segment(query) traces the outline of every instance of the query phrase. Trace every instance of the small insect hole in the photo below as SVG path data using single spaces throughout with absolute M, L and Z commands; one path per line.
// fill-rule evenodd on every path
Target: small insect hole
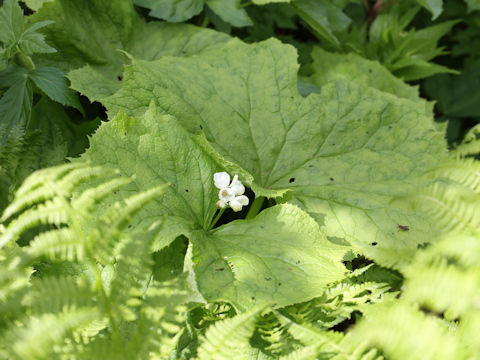
M 375 242 L 372 242 L 371 245 L 373 246 L 375 246 L 379 243 Z
M 289 183 L 293 183 L 295 181 L 295 177 L 294 179 L 293 177 L 289 179 Z
M 203 126 L 201 125 L 199 126 L 201 130 L 203 130 Z
M 334 181 L 334 178 L 332 177 L 329 178 L 330 181 Z
M 189 190 L 190 189 L 185 189 L 185 193 L 186 191 L 188 194 Z
M 118 75 L 117 78 L 120 82 L 121 81 L 123 80 L 123 76 L 122 75 Z

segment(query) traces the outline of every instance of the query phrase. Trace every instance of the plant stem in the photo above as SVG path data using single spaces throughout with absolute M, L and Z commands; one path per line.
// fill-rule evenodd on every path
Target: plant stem
M 200 25 L 200 27 L 205 28 L 207 27 L 210 21 L 209 20 L 208 16 L 205 14 L 202 21 Z
M 265 199 L 264 197 L 256 197 L 249 210 L 246 216 L 246 219 L 251 219 L 255 217 L 259 212 L 262 206 Z
M 217 214 L 217 215 L 213 220 L 209 228 L 207 229 L 210 230 L 215 226 L 215 225 L 223 214 L 225 210 L 225 208 L 221 209 L 220 210 Z

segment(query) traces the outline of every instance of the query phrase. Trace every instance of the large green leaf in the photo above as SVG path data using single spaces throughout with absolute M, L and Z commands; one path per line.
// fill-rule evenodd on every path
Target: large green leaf
M 425 214 L 389 205 L 393 197 L 402 195 L 414 187 L 416 179 L 425 169 L 446 157 L 446 148 L 441 134 L 436 130 L 433 122 L 416 103 L 367 87 L 344 81 L 339 81 L 323 86 L 320 94 L 313 94 L 305 98 L 298 94 L 296 83 L 298 65 L 294 49 L 275 40 L 249 45 L 236 40 L 207 53 L 189 58 L 167 58 L 152 62 L 138 61 L 127 69 L 122 90 L 105 101 L 110 111 L 122 109 L 132 114 L 143 113 L 152 99 L 166 112 L 175 116 L 191 132 L 203 131 L 211 144 L 225 159 L 239 165 L 253 176 L 255 185 L 275 191 L 291 189 L 294 203 L 300 204 L 325 227 L 329 236 L 343 237 L 354 244 L 356 249 L 386 265 L 394 265 L 407 260 L 418 244 L 433 236 L 434 230 Z M 399 231 L 398 225 L 410 225 L 410 231 Z M 272 195 L 256 189 L 257 195 Z M 403 257 L 396 254 L 401 250 Z
M 281 306 L 308 300 L 321 294 L 326 284 L 342 278 L 345 270 L 340 260 L 347 248 L 330 243 L 320 231 L 317 223 L 303 211 L 292 205 L 280 205 L 266 211 L 251 221 L 237 221 L 209 231 L 209 225 L 216 210 L 217 190 L 213 183 L 213 174 L 220 169 L 209 156 L 171 116 L 158 114 L 153 106 L 141 118 L 131 118 L 122 113 L 108 123 L 103 124 L 92 138 L 91 146 L 82 158 L 96 165 L 103 165 L 118 168 L 123 176 L 135 176 L 133 182 L 112 196 L 103 204 L 104 208 L 120 197 L 164 183 L 171 185 L 159 199 L 144 208 L 133 222 L 133 227 L 146 226 L 159 219 L 166 218 L 165 230 L 160 234 L 164 237 L 154 247 L 158 249 L 169 244 L 177 235 L 184 234 L 191 240 L 193 248 L 193 264 L 200 292 L 209 300 L 228 300 L 240 308 L 249 308 L 255 305 L 276 303 Z
M 340 79 L 353 80 L 357 83 L 377 89 L 400 97 L 419 102 L 424 102 L 419 96 L 418 87 L 410 86 L 391 74 L 388 70 L 377 61 L 368 60 L 354 53 L 345 54 L 328 52 L 316 46 L 312 52 L 313 64 L 313 74 L 311 77 L 315 84 L 319 86 L 323 86 L 329 82 Z
M 117 50 L 123 50 L 135 58 L 150 60 L 157 59 L 166 55 L 185 56 L 202 51 L 211 45 L 228 40 L 227 35 L 185 24 L 170 24 L 155 22 L 146 22 L 139 17 L 130 1 L 116 0 L 111 1 L 95 0 L 75 1 L 59 0 L 52 3 L 47 3 L 32 17 L 33 21 L 54 20 L 54 24 L 44 29 L 49 41 L 58 49 L 62 49 L 61 53 L 42 57 L 40 63 L 44 65 L 58 67 L 66 72 L 83 67 L 68 74 L 72 88 L 87 96 L 93 101 L 112 94 L 120 87 L 124 64 L 130 61 L 127 55 Z
M 199 290 L 208 301 L 225 300 L 231 302 L 241 309 L 250 308 L 254 306 L 271 304 L 281 307 L 309 300 L 321 295 L 327 284 L 340 279 L 344 276 L 345 270 L 341 260 L 347 248 L 335 245 L 328 241 L 314 220 L 296 206 L 287 204 L 275 206 L 264 211 L 253 220 L 233 222 L 222 226 L 209 234 L 201 232 L 193 233 L 193 258 Z
M 111 166 L 119 169 L 124 176 L 135 176 L 135 180 L 118 193 L 117 197 L 164 183 L 171 185 L 160 198 L 146 207 L 137 218 L 137 222 L 142 222 L 146 225 L 167 215 L 178 218 L 186 223 L 181 229 L 207 229 L 216 210 L 217 190 L 213 185 L 213 175 L 217 166 L 201 149 L 172 117 L 160 115 L 153 106 L 142 118 L 131 118 L 124 114 L 120 114 L 111 121 L 102 125 L 92 138 L 90 147 L 82 157 L 83 160 L 88 160 L 95 164 Z M 172 240 L 182 232 L 172 235 Z

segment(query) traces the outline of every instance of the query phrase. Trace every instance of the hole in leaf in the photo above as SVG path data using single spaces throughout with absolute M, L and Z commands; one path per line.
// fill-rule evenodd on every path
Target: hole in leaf
M 123 80 L 123 76 L 122 75 L 118 75 L 117 78 L 120 82 L 121 81 Z
M 379 243 L 375 242 L 372 242 L 371 245 L 373 246 L 375 246 Z
M 330 181 L 334 181 L 334 178 L 332 177 L 329 178 Z
M 189 190 L 190 189 L 185 189 L 185 193 L 186 191 L 188 194 Z
M 293 177 L 289 179 L 289 183 L 293 183 L 295 181 L 295 177 L 294 179 Z

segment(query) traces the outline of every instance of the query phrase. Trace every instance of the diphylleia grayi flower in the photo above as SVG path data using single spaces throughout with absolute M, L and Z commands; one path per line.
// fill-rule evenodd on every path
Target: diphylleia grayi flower
M 219 172 L 214 174 L 214 182 L 215 186 L 219 189 L 217 207 L 223 209 L 230 205 L 233 211 L 237 212 L 241 210 L 243 206 L 249 205 L 249 200 L 247 196 L 243 195 L 245 191 L 245 188 L 239 179 L 237 174 L 235 174 L 232 181 L 230 183 L 230 175 L 226 172 Z

